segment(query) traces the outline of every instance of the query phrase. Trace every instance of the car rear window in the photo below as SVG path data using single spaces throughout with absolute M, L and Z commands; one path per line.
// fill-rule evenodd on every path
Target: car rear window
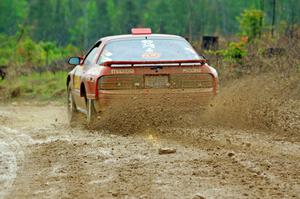
M 163 39 L 159 38 L 148 39 L 145 38 L 141 39 L 137 39 L 125 40 L 113 41 L 107 44 L 102 52 L 100 57 L 98 61 L 99 64 L 109 61 L 164 61 L 187 60 L 196 60 L 203 59 L 195 51 L 189 43 L 183 39 Z

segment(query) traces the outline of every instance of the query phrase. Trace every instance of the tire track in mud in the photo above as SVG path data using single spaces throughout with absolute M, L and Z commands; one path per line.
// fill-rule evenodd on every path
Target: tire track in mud
M 25 155 L 24 149 L 27 145 L 32 143 L 31 137 L 25 134 L 13 129 L 6 127 L 1 126 L 0 129 L 0 198 L 4 197 L 10 190 L 13 184 L 17 174 L 18 169 L 24 159 L 24 153 Z
M 18 173 L 18 177 L 15 181 L 14 188 L 8 198 L 39 198 L 43 197 L 50 198 L 75 198 L 88 192 L 88 188 L 85 183 L 89 176 L 86 171 L 85 166 L 86 162 L 85 158 L 81 153 L 81 148 L 85 146 L 90 140 L 85 138 L 86 134 L 85 130 L 74 132 L 82 135 L 81 139 L 78 135 L 73 135 L 74 131 L 62 126 L 50 128 L 34 129 L 34 131 L 40 131 L 41 135 L 35 135 L 35 139 L 32 145 L 28 146 L 27 149 L 26 158 L 23 163 L 22 171 Z
M 0 151 L 1 149 L 0 156 L 0 185 L 1 189 L 0 190 L 0 198 L 2 198 L 5 196 L 12 186 L 14 180 L 16 176 L 17 168 L 17 161 L 14 152 L 11 151 L 6 143 L 0 142 Z
M 161 131 L 158 135 L 166 138 L 170 140 L 175 140 L 180 143 L 187 146 L 191 146 L 196 149 L 197 148 L 205 149 L 211 157 L 210 163 L 214 169 L 217 174 L 222 176 L 220 180 L 229 179 L 232 181 L 237 180 L 237 184 L 245 185 L 246 192 L 238 197 L 249 196 L 248 192 L 260 193 L 254 194 L 250 197 L 269 197 L 274 198 L 289 197 L 291 198 L 300 197 L 300 171 L 294 168 L 300 168 L 300 147 L 299 142 L 278 141 L 272 140 L 271 136 L 264 135 L 249 131 L 233 130 L 220 129 L 219 128 L 206 127 L 202 129 L 166 129 Z M 219 197 L 224 197 L 224 195 L 219 195 Z M 236 194 L 231 197 L 237 197 Z

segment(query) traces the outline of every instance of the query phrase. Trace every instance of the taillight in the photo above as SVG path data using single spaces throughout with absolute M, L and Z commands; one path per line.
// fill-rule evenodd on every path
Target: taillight
M 105 90 L 119 90 L 134 89 L 138 89 L 143 87 L 143 76 L 133 75 L 113 75 L 109 76 L 104 76 L 99 79 L 98 84 L 98 89 Z
M 213 79 L 211 75 L 209 74 L 173 74 L 175 75 L 171 75 L 171 87 L 174 88 L 212 88 L 213 86 Z

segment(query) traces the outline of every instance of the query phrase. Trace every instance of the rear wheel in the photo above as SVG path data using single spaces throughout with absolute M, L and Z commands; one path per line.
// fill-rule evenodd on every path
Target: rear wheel
M 88 126 L 93 126 L 95 124 L 96 118 L 96 112 L 94 104 L 95 100 L 93 99 L 87 99 L 87 122 Z

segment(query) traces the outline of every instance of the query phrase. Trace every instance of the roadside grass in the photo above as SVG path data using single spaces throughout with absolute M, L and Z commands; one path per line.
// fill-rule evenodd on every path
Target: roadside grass
M 4 80 L 0 80 L 0 91 L 1 95 L 0 100 L 8 100 L 23 99 L 46 100 L 63 100 L 66 94 L 66 82 L 67 72 L 63 71 L 53 73 L 53 72 L 34 73 L 26 75 L 22 75 L 9 78 Z

